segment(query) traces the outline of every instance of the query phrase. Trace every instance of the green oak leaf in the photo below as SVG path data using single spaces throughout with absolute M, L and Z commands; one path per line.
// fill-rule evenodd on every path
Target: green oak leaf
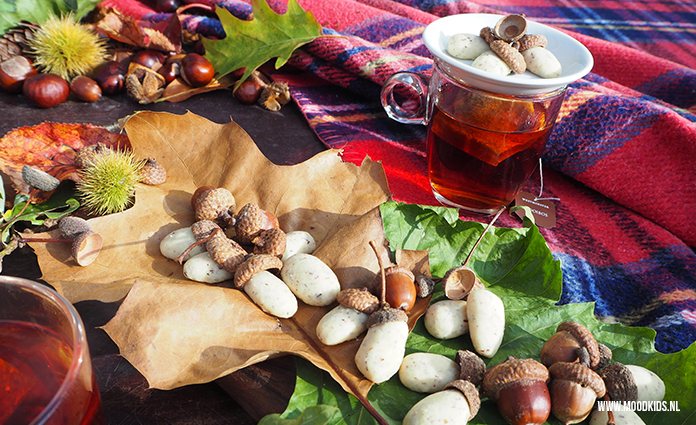
M 553 257 L 545 241 L 532 221 L 525 220 L 525 227 L 516 229 L 490 228 L 469 263 L 491 291 L 502 298 L 506 311 L 506 327 L 503 343 L 494 358 L 484 360 L 489 367 L 501 362 L 508 356 L 539 358 L 540 349 L 562 321 L 574 320 L 588 327 L 599 341 L 611 347 L 614 361 L 643 366 L 657 373 L 666 384 L 665 401 L 678 403 L 679 411 L 638 412 L 646 424 L 688 424 L 696 414 L 696 343 L 678 353 L 664 354 L 654 350 L 655 331 L 651 329 L 603 323 L 594 317 L 594 303 L 558 304 L 562 287 L 560 264 Z M 391 248 L 429 249 L 433 276 L 442 276 L 446 270 L 461 263 L 485 227 L 479 223 L 458 220 L 457 211 L 452 209 L 389 202 L 382 205 L 381 210 L 385 232 Z M 375 423 L 367 420 L 357 422 L 351 418 L 369 415 L 354 397 L 345 393 L 337 384 L 331 384 L 329 375 L 298 359 L 298 386 L 283 417 L 298 417 L 305 408 L 321 403 L 339 407 L 343 417 L 326 423 L 336 424 Z M 425 396 L 406 389 L 396 376 L 389 381 L 373 386 L 367 398 L 378 413 L 390 424 L 399 424 L 410 408 Z M 458 350 L 474 350 L 468 336 L 447 340 L 438 340 L 428 334 L 421 318 L 410 334 L 405 352 L 428 352 L 441 354 L 453 359 Z M 506 425 L 493 402 L 484 398 L 480 412 L 469 424 Z M 431 302 L 446 298 L 439 284 Z M 552 416 L 547 423 L 557 425 L 562 423 Z
M 28 21 L 41 24 L 51 16 L 60 16 L 72 13 L 78 18 L 83 17 L 95 7 L 101 0 L 0 0 L 0 34 L 4 34 L 9 29 L 15 26 L 22 20 Z
M 247 21 L 236 18 L 227 10 L 216 6 L 216 12 L 226 34 L 226 38 L 219 40 L 203 39 L 207 58 L 213 65 L 218 78 L 241 68 L 247 68 L 238 83 L 245 80 L 254 70 L 272 58 L 277 58 L 275 65 L 276 69 L 284 65 L 296 49 L 322 35 L 322 27 L 315 19 L 312 13 L 304 11 L 296 0 L 289 0 L 286 13 L 282 15 L 275 13 L 264 0 L 252 0 L 253 19 Z
M 24 208 L 29 196 L 25 194 L 18 194 L 15 198 L 14 205 L 12 209 L 5 211 L 4 215 L 5 223 L 0 236 L 3 243 L 7 243 L 10 238 L 11 224 L 22 221 L 26 221 L 35 226 L 43 225 L 46 219 L 56 220 L 75 211 L 79 208 L 80 204 L 74 197 L 74 192 L 66 187 L 61 187 L 45 202 L 41 204 L 30 204 Z

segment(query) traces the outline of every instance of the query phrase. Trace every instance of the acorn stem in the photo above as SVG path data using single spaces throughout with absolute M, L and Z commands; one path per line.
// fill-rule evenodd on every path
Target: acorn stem
M 386 277 L 385 270 L 382 259 L 380 255 L 377 250 L 376 244 L 374 240 L 368 242 L 375 254 L 379 265 L 381 277 L 381 286 L 380 301 L 380 305 L 383 306 L 386 302 Z
M 207 237 L 197 241 L 190 245 L 175 261 L 179 264 L 183 264 L 185 257 L 189 254 L 191 250 L 200 245 L 207 242 L 212 239 L 215 235 L 219 233 L 222 229 L 216 226 Z
M 61 238 L 20 238 L 21 242 L 25 243 L 30 242 L 50 242 L 67 243 L 71 243 L 75 240 L 71 239 Z
M 482 240 L 485 235 L 497 220 L 502 213 L 506 208 L 506 206 L 502 206 L 494 216 L 482 233 L 476 242 L 467 256 L 465 260 L 462 264 L 462 266 L 466 266 L 468 263 L 474 252 Z
M 608 416 L 607 423 L 606 425 L 616 425 L 614 414 L 612 410 L 608 410 L 607 412 Z M 608 401 L 610 401 L 610 398 L 606 393 L 603 398 L 603 400 Z

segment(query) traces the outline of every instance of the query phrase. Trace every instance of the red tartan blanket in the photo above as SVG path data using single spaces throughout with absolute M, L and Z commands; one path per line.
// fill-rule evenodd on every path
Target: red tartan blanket
M 424 127 L 399 124 L 387 118 L 379 103 L 380 83 L 397 70 L 430 74 L 432 60 L 420 37 L 425 26 L 439 17 L 457 13 L 523 13 L 530 19 L 565 31 L 588 47 L 596 62 L 590 75 L 570 85 L 562 111 L 543 158 L 543 196 L 556 198 L 557 226 L 541 230 L 556 258 L 561 261 L 564 277 L 563 303 L 596 301 L 596 315 L 630 325 L 647 326 L 657 330 L 656 349 L 667 353 L 682 349 L 696 340 L 696 222 L 689 214 L 696 209 L 696 5 L 692 2 L 618 2 L 579 0 L 571 3 L 558 0 L 475 0 L 300 0 L 301 7 L 312 12 L 328 33 L 339 33 L 347 37 L 319 38 L 295 54 L 288 65 L 273 73 L 273 79 L 288 81 L 294 99 L 319 137 L 330 147 L 344 149 L 344 160 L 360 163 L 365 155 L 383 162 L 395 200 L 436 205 L 426 174 Z M 106 0 L 102 3 L 139 19 L 163 19 L 148 6 L 148 0 Z M 214 19 L 190 15 L 182 20 L 187 29 L 208 36 L 224 37 L 224 31 Z M 244 20 L 252 13 L 248 1 L 206 0 L 197 2 L 220 5 Z M 539 194 L 541 181 L 537 173 L 528 184 L 527 191 Z M 268 1 L 279 13 L 284 11 L 286 0 Z M 502 225 L 517 226 L 516 217 L 503 217 Z

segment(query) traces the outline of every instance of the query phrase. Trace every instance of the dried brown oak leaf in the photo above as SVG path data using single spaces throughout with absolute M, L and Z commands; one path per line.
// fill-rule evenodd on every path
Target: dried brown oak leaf
M 309 231 L 320 245 L 315 253 L 337 272 L 344 287 L 364 286 L 364 278 L 371 282 L 378 269 L 374 253 L 366 246 L 370 239 L 386 245 L 378 206 L 391 198 L 382 165 L 366 158 L 360 167 L 342 161 L 337 151 L 329 150 L 295 166 L 276 166 L 266 159 L 246 133 L 236 123 L 216 124 L 191 113 L 180 116 L 165 113 L 141 112 L 129 119 L 125 126 L 137 157 L 156 156 L 170 176 L 163 185 L 137 187 L 135 206 L 123 212 L 89 220 L 93 228 L 104 236 L 104 246 L 98 259 L 90 267 L 78 268 L 68 261 L 70 253 L 58 244 L 31 244 L 37 253 L 44 279 L 73 302 L 92 298 L 111 303 L 125 297 L 116 315 L 104 328 L 119 347 L 121 354 L 146 377 L 151 387 L 165 389 L 211 381 L 280 353 L 290 353 L 304 357 L 328 372 L 347 390 L 363 398 L 372 384 L 362 378 L 352 360 L 360 342 L 354 341 L 335 347 L 322 347 L 314 332 L 318 320 L 330 309 L 301 305 L 294 318 L 279 320 L 264 313 L 230 282 L 216 287 L 184 280 L 181 266 L 159 254 L 159 241 L 171 231 L 192 224 L 193 220 L 190 198 L 195 188 L 205 185 L 228 188 L 241 206 L 253 201 L 277 216 L 283 229 Z M 424 298 L 411 312 L 411 325 L 425 310 L 428 302 Z
M 220 78 L 213 78 L 207 85 L 200 87 L 192 87 L 186 84 L 181 77 L 178 77 L 166 86 L 162 95 L 156 102 L 160 102 L 165 101 L 175 103 L 183 101 L 195 95 L 220 89 L 224 89 L 233 86 L 237 80 L 232 74 L 229 74 Z
M 60 180 L 79 180 L 78 171 L 74 164 L 75 152 L 85 146 L 101 143 L 112 148 L 130 149 L 130 143 L 126 135 L 111 132 L 101 127 L 85 124 L 45 123 L 34 126 L 18 128 L 7 133 L 0 141 L 0 170 L 8 176 L 13 187 L 18 193 L 28 193 L 30 187 L 22 180 L 22 167 L 27 165 L 45 172 Z M 50 192 L 37 192 L 34 197 L 34 202 L 39 203 L 43 202 L 50 196 Z

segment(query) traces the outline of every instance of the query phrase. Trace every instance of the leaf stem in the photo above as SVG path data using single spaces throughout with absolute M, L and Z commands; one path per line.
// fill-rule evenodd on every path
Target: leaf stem
M 29 196 L 25 204 L 19 212 L 9 221 L 4 224 L 5 225 L 0 226 L 0 229 L 11 226 L 11 225 L 15 223 L 26 209 L 30 203 L 36 191 L 36 189 L 32 189 L 29 194 Z
M 467 265 L 475 250 L 478 246 L 482 240 L 485 235 L 497 220 L 502 213 L 506 208 L 506 206 L 502 206 L 494 216 L 482 233 L 476 242 L 467 256 L 465 260 L 462 264 L 463 267 Z

